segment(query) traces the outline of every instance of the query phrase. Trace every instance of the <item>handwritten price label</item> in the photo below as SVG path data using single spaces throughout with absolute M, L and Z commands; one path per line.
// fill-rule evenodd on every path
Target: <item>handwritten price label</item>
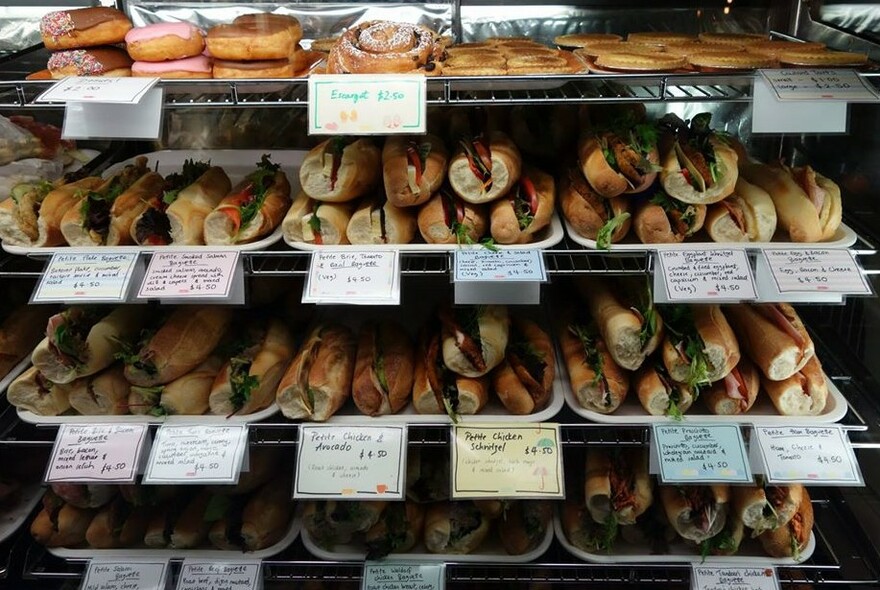
M 859 486 L 864 485 L 857 461 L 845 431 L 838 426 L 809 427 L 788 426 L 784 427 L 755 427 L 756 439 L 764 466 L 764 472 L 768 482 L 781 484 L 797 483 Z
M 204 483 L 237 484 L 247 446 L 248 432 L 246 425 L 209 426 L 195 425 L 163 425 L 158 430 L 148 462 L 143 482 L 147 484 L 199 484 Z
M 106 252 L 102 253 L 55 253 L 50 260 L 34 293 L 33 302 L 38 303 L 63 302 L 120 302 L 125 301 L 128 288 L 138 257 L 137 253 Z
M 306 303 L 335 304 L 359 304 L 372 305 L 381 304 L 398 305 L 400 300 L 400 251 L 365 252 L 334 250 L 319 250 L 312 254 L 310 268 L 303 295 L 302 301 Z
M 453 481 L 453 499 L 480 498 L 563 498 L 564 494 L 562 458 L 559 443 L 559 424 L 541 423 L 529 425 L 510 424 L 496 425 L 456 425 L 452 427 L 453 441 L 451 448 L 451 458 Z
M 35 102 L 81 102 L 131 104 L 136 104 L 159 82 L 159 78 L 133 77 L 66 77 L 55 84 L 37 98 Z
M 90 482 L 109 483 L 129 483 L 134 482 L 146 438 L 147 428 L 145 424 L 107 425 L 64 424 L 60 427 L 55 442 L 50 459 L 46 477 L 46 483 L 86 483 Z
M 188 298 L 229 298 L 239 257 L 238 251 L 212 251 L 210 252 L 183 252 L 165 253 L 157 252 L 153 254 L 137 296 L 140 299 Z
M 762 567 L 720 566 L 719 567 L 695 565 L 692 571 L 692 590 L 779 590 L 780 588 L 776 571 L 772 566 Z
M 409 133 L 426 133 L 426 77 L 421 75 L 388 75 L 379 76 L 367 75 L 324 75 L 310 76 L 308 82 L 308 104 L 309 134 L 334 135 L 338 134 L 357 135 Z
M 169 559 L 162 560 L 139 558 L 126 558 L 124 562 L 118 560 L 94 559 L 90 561 L 84 575 L 81 590 L 165 590 L 167 582 Z
M 297 453 L 296 479 L 294 489 L 294 498 L 360 499 L 382 500 L 403 499 L 405 464 L 406 426 L 349 426 L 307 425 L 300 425 L 300 442 Z
M 652 430 L 651 449 L 657 465 L 660 478 L 663 483 L 718 483 L 733 482 L 748 483 L 752 481 L 751 469 L 740 428 L 735 425 L 654 425 Z
M 740 301 L 757 299 L 756 290 L 750 264 L 745 250 L 730 250 L 698 250 L 662 251 L 658 252 L 659 272 L 655 272 L 655 292 L 659 291 L 657 283 L 661 282 L 667 301 L 718 301 L 729 300 Z
M 777 100 L 785 101 L 798 100 L 809 100 L 857 102 L 878 100 L 878 94 L 852 69 L 782 69 L 760 70 L 760 74 L 769 84 Z
M 852 252 L 844 249 L 827 249 L 825 250 L 764 250 L 763 255 L 772 275 L 774 288 L 778 294 L 795 293 L 833 293 L 855 295 L 871 295 L 871 289 Z
M 384 562 L 365 562 L 361 590 L 443 590 L 445 586 L 445 564 L 425 564 Z
M 182 564 L 176 590 L 198 590 L 213 589 L 217 590 L 243 588 L 253 589 L 262 588 L 261 569 L 262 565 L 261 560 L 209 561 L 187 558 Z
M 459 282 L 472 281 L 476 282 L 487 281 L 512 281 L 516 282 L 529 281 L 546 282 L 547 276 L 543 257 L 540 250 L 505 250 L 493 251 L 478 247 L 476 248 L 462 248 L 454 252 L 454 281 Z

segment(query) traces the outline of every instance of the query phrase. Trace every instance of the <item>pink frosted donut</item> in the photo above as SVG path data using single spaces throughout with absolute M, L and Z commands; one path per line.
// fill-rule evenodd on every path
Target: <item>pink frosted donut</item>
M 126 47 L 129 54 L 134 60 L 156 62 L 180 59 L 199 55 L 205 50 L 204 36 L 198 28 L 188 23 L 174 22 L 172 23 L 160 23 L 131 29 L 125 36 Z
M 136 61 L 131 68 L 132 76 L 139 77 L 180 78 L 212 78 L 212 60 L 202 54 L 194 57 L 160 62 L 152 62 Z

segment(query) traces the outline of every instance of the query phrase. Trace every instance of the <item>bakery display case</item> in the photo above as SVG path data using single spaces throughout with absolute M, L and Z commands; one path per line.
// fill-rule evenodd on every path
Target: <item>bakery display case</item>
M 755 71 L 743 67 L 746 53 L 775 66 L 792 43 L 864 56 L 858 76 L 880 92 L 875 5 L 858 3 L 742 1 L 619 5 L 583 0 L 556 4 L 463 0 L 445 3 L 357 2 L 270 4 L 131 0 L 118 6 L 135 27 L 181 21 L 207 31 L 260 11 L 281 15 L 267 30 L 302 28 L 285 52 L 307 61 L 275 78 L 257 76 L 162 79 L 162 124 L 158 140 L 92 142 L 101 156 L 83 164 L 91 197 L 70 191 L 68 209 L 82 235 L 62 231 L 40 244 L 4 229 L 0 269 L 0 358 L 10 370 L 0 389 L 0 472 L 0 588 L 78 588 L 90 557 L 159 555 L 170 558 L 174 575 L 186 556 L 259 558 L 266 588 L 359 588 L 367 554 L 445 563 L 447 588 L 552 587 L 689 588 L 693 566 L 720 547 L 699 544 L 719 534 L 714 507 L 695 533 L 673 518 L 676 496 L 645 477 L 654 507 L 601 515 L 584 495 L 591 463 L 641 462 L 651 441 L 651 424 L 714 422 L 740 425 L 748 439 L 751 425 L 843 425 L 865 478 L 865 487 L 808 486 L 784 519 L 773 513 L 782 542 L 750 531 L 762 525 L 750 520 L 741 551 L 724 564 L 774 565 L 782 587 L 880 586 L 880 501 L 876 487 L 880 425 L 877 331 L 880 309 L 873 295 L 828 303 L 691 308 L 656 304 L 645 287 L 660 269 L 657 252 L 746 246 L 754 259 L 766 247 L 852 250 L 874 292 L 880 287 L 880 212 L 877 207 L 880 107 L 851 103 L 846 134 L 752 133 Z M 204 424 L 247 423 L 252 457 L 272 456 L 271 468 L 254 470 L 241 490 L 170 488 L 143 512 L 157 514 L 178 500 L 189 516 L 230 509 L 192 542 L 146 541 L 147 521 L 99 531 L 134 507 L 150 486 L 114 491 L 40 487 L 59 423 L 148 423 L 152 433 L 174 413 Z M 112 244 L 116 221 L 89 219 L 124 172 L 157 181 L 135 196 L 139 213 L 114 244 L 146 258 L 163 249 L 233 247 L 240 256 L 245 286 L 244 306 L 119 305 L 100 312 L 27 304 L 50 254 L 78 245 Z M 365 66 L 333 54 L 346 30 L 374 39 L 393 31 L 370 21 L 404 22 L 432 29 L 430 58 L 415 59 L 426 78 L 427 139 L 394 136 L 343 139 L 308 136 L 309 73 L 352 71 Z M 542 505 L 448 502 L 450 422 L 559 422 L 567 500 Z M 285 501 L 300 439 L 299 425 L 314 419 L 338 426 L 407 423 L 407 501 L 391 508 L 347 502 Z M 549 279 L 538 306 L 452 307 L 453 252 L 462 245 L 541 250 Z M 398 307 L 317 306 L 300 303 L 313 253 L 332 243 L 356 253 L 400 250 L 401 300 Z M 65 105 L 36 100 L 54 81 L 32 77 L 50 61 L 31 7 L 10 5 L 0 33 L 0 114 L 62 126 Z M 84 321 L 97 325 L 112 314 L 128 318 L 100 366 L 87 365 L 82 348 L 59 346 L 58 325 Z M 156 378 L 155 335 L 173 329 L 188 332 L 200 353 Z M 816 231 L 806 238 L 774 192 L 780 183 L 808 199 Z M 768 364 L 758 343 L 778 333 L 798 344 L 798 361 L 783 369 Z M 628 356 L 603 316 L 618 308 L 634 326 L 637 354 Z M 701 322 L 726 325 L 726 360 L 687 347 L 694 338 L 707 349 L 715 337 L 695 327 Z M 578 33 L 628 36 L 602 39 L 598 43 L 630 43 L 625 62 L 602 57 L 621 53 L 582 43 Z M 540 521 L 539 532 L 514 548 L 513 519 Z M 265 514 L 280 515 L 256 545 L 243 529 Z M 496 210 L 509 197 L 517 232 L 505 233 L 495 225 Z M 815 394 L 816 410 L 786 406 L 786 388 Z M 70 538 L 59 540 L 61 509 L 84 521 Z M 183 205 L 202 208 L 184 239 L 176 216 Z M 19 218 L 48 198 L 46 186 L 39 199 L 5 206 Z M 444 527 L 457 529 L 464 548 L 431 537 Z M 377 349 L 394 351 L 404 368 L 376 364 Z M 333 375 L 316 376 L 310 361 L 332 356 Z M 749 53 L 739 44 L 759 34 L 765 52 Z M 503 199 L 483 198 L 502 177 L 508 175 Z M 768 205 L 774 221 L 769 231 L 752 212 Z M 408 172 L 391 181 L 386 167 L 395 157 Z M 738 49 L 720 61 L 716 43 L 733 42 Z M 661 218 L 660 238 L 646 230 L 650 214 Z M 255 189 L 266 211 L 246 210 Z M 746 492 L 712 489 L 716 499 L 743 496 Z M 104 498 L 81 508 L 79 492 Z M 355 187 L 341 198 L 335 184 L 343 179 Z M 549 214 L 540 205 L 546 193 L 556 204 Z M 14 327 L 26 313 L 33 333 Z M 701 490 L 691 504 L 712 505 Z M 503 324 L 503 344 L 488 337 Z M 670 34 L 692 36 L 666 46 Z M 714 55 L 708 66 L 691 55 Z M 739 174 L 727 189 L 723 173 Z M 364 188 L 381 185 L 385 199 Z M 166 205 L 170 190 L 181 206 Z

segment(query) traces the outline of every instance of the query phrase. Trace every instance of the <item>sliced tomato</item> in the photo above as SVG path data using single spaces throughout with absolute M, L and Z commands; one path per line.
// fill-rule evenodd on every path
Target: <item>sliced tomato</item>
M 241 215 L 239 207 L 224 207 L 219 210 L 228 217 L 232 221 L 234 228 L 233 234 L 239 231 L 241 224 Z
M 523 176 L 520 180 L 521 187 L 529 204 L 531 214 L 535 215 L 538 208 L 538 196 L 533 182 L 527 177 Z
M 491 174 L 492 169 L 491 146 L 486 142 L 484 137 L 480 136 L 473 140 L 473 145 L 477 154 L 486 170 Z
M 680 170 L 688 184 L 693 187 L 693 182 L 691 176 L 689 172 L 686 168 L 683 168 Z
M 413 143 L 410 143 L 407 147 L 407 157 L 409 164 L 413 166 L 415 170 L 415 176 L 416 184 L 420 185 L 422 181 L 422 177 L 423 173 L 421 160 L 417 149 Z
M 456 200 L 455 205 L 456 218 L 458 223 L 462 223 L 465 218 L 465 210 L 463 202 L 459 199 L 460 200 Z
M 323 245 L 323 240 L 322 236 L 320 232 L 313 232 L 314 236 L 314 243 L 317 245 Z

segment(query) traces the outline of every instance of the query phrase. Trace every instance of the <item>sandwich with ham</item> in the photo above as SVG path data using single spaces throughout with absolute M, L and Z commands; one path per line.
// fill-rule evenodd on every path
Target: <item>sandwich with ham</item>
M 720 307 L 716 305 L 674 305 L 663 308 L 666 322 L 666 336 L 663 342 L 662 351 L 663 362 L 671 378 L 692 388 L 698 388 L 722 379 L 736 366 L 740 359 L 740 352 L 737 340 Z
M 429 199 L 420 209 L 417 218 L 419 231 L 425 241 L 430 244 L 476 244 L 486 232 L 489 226 L 489 219 L 485 206 L 472 204 L 463 200 L 448 187 L 444 186 Z
M 69 394 L 71 385 L 77 381 L 67 384 L 57 384 L 46 378 L 36 367 L 32 366 L 13 381 L 9 386 L 6 393 L 8 402 L 17 408 L 28 411 L 41 416 L 57 416 L 67 412 L 70 408 Z
M 359 245 L 404 244 L 411 242 L 416 235 L 417 227 L 417 215 L 415 209 L 397 207 L 382 195 L 369 199 L 364 199 L 349 220 L 346 230 L 346 235 L 349 243 Z
M 490 217 L 490 232 L 495 242 L 501 244 L 511 244 L 526 243 L 534 240 L 534 236 L 550 224 L 555 205 L 555 185 L 553 177 L 532 166 L 524 165 L 520 178 L 509 193 L 491 204 Z
M 370 322 L 362 327 L 359 335 L 356 361 L 351 389 L 353 400 L 360 411 L 369 416 L 385 415 L 397 413 L 409 403 L 413 390 L 415 354 L 411 339 L 398 323 L 390 322 Z
M 452 370 L 465 377 L 480 377 L 486 375 L 503 361 L 508 342 L 510 322 L 506 307 L 498 305 L 442 307 L 439 314 L 441 323 L 442 351 L 444 364 Z
M 306 193 L 301 191 L 289 209 L 282 223 L 282 229 L 286 242 L 301 242 L 318 245 L 344 245 L 349 243 L 347 230 L 355 206 L 349 202 L 339 203 L 325 202 L 312 199 Z
M 802 552 L 806 549 L 811 535 L 814 522 L 814 514 L 809 494 L 804 488 L 797 510 L 787 523 L 775 529 L 769 530 L 759 535 L 758 539 L 766 552 L 773 557 L 787 557 L 800 561 Z
M 643 201 L 636 206 L 632 223 L 633 229 L 641 242 L 646 244 L 661 243 L 681 243 L 687 238 L 692 236 L 703 227 L 706 215 L 706 206 L 701 204 L 689 204 L 672 197 L 664 191 L 658 191 L 649 199 Z
M 759 186 L 750 183 L 740 176 L 736 183 L 734 192 L 723 200 L 710 206 L 706 212 L 705 228 L 710 237 L 717 242 L 769 242 L 775 233 L 777 225 L 777 215 L 775 206 L 769 194 Z
M 112 415 L 122 415 L 130 413 L 128 408 L 130 386 L 125 378 L 122 364 L 116 364 L 98 374 L 78 379 L 68 386 L 68 399 L 71 407 L 83 416 Z
M 754 403 L 760 390 L 760 373 L 747 358 L 743 357 L 735 367 L 722 379 L 711 384 L 703 393 L 703 398 L 707 408 L 712 413 L 718 415 L 731 415 L 747 413 Z
M 778 412 L 783 415 L 806 416 L 815 416 L 823 413 L 828 400 L 828 380 L 817 357 L 812 356 L 801 369 L 789 378 L 778 381 L 763 378 L 762 383 L 763 387 Z
M 770 484 L 754 486 L 734 486 L 732 492 L 732 500 L 733 512 L 739 515 L 744 524 L 752 530 L 752 536 L 756 537 L 769 530 L 776 529 L 787 524 L 799 509 L 805 490 L 801 484 L 782 486 Z
M 716 485 L 663 485 L 659 487 L 660 497 L 668 520 L 679 534 L 686 539 L 700 543 L 715 536 L 724 528 L 729 510 L 730 488 L 726 485 L 714 484 Z
M 608 249 L 611 244 L 621 241 L 627 234 L 631 226 L 630 199 L 625 197 L 607 199 L 599 196 L 584 178 L 582 173 L 577 167 L 569 167 L 561 174 L 559 184 L 559 201 L 560 207 L 570 227 L 583 237 L 596 241 L 596 247 L 600 249 Z
M 695 399 L 696 395 L 694 388 L 684 383 L 675 381 L 671 378 L 662 362 L 656 361 L 649 361 L 638 370 L 634 377 L 634 387 L 643 408 L 650 414 L 656 416 L 666 416 L 678 420 L 689 410 Z
M 597 449 L 587 452 L 584 493 L 587 508 L 594 522 L 603 527 L 602 537 L 612 539 L 616 536 L 616 528 L 621 525 L 633 525 L 636 521 L 653 503 L 652 483 L 648 471 L 648 454 L 640 449 L 620 449 L 611 451 Z
M 420 205 L 429 200 L 434 193 L 438 191 L 446 176 L 448 153 L 442 140 L 434 135 L 429 134 L 422 136 L 404 136 L 394 135 L 386 138 L 382 151 L 382 164 L 385 193 L 389 202 L 396 207 L 410 207 Z
M 356 138 L 344 136 L 336 136 L 321 143 L 309 151 L 300 168 L 300 182 L 302 189 L 310 198 L 326 202 L 346 202 L 369 193 L 377 184 L 380 179 L 381 169 L 381 155 L 379 150 L 369 138 Z
M 291 188 L 287 177 L 278 164 L 273 163 L 268 156 L 264 154 L 254 170 L 235 186 L 231 190 L 220 202 L 215 209 L 204 218 L 204 237 L 206 245 L 231 245 L 249 243 L 271 234 L 282 221 L 291 203 L 290 192 Z
M 510 413 L 517 415 L 527 415 L 541 410 L 546 407 L 550 400 L 555 373 L 554 348 L 549 335 L 535 322 L 515 315 L 512 319 L 508 344 L 506 348 L 504 360 L 491 373 L 493 390 Z
M 459 139 L 457 148 L 451 157 L 448 173 L 449 183 L 457 195 L 467 202 L 475 204 L 488 203 L 510 192 L 520 176 L 522 164 L 520 153 L 511 139 L 500 131 L 491 131 L 473 136 L 469 136 Z
M 666 134 L 661 142 L 662 150 L 660 179 L 664 189 L 671 196 L 685 203 L 706 205 L 719 202 L 733 193 L 738 176 L 738 159 L 736 151 L 728 145 L 726 139 L 710 127 L 711 113 L 700 113 L 687 123 L 671 112 L 661 119 L 660 126 Z
M 787 303 L 744 304 L 724 306 L 725 313 L 737 334 L 745 352 L 767 378 L 776 381 L 787 379 L 803 368 L 815 352 L 814 345 L 802 321 L 793 307 Z
M 626 398 L 629 388 L 629 374 L 616 364 L 595 322 L 573 319 L 562 324 L 558 333 L 563 356 L 568 371 L 570 387 L 579 404 L 585 409 L 603 414 L 613 413 Z

